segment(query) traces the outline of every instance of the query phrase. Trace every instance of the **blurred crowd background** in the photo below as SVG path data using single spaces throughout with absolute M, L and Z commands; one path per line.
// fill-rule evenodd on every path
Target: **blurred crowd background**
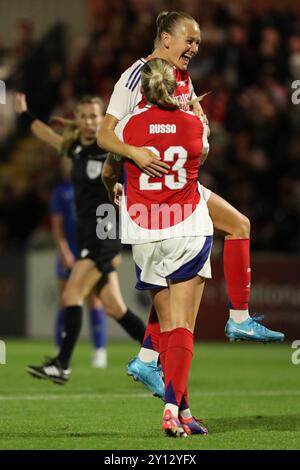
M 30 247 L 45 247 L 52 243 L 48 210 L 51 190 L 60 177 L 58 156 L 35 139 L 16 119 L 13 107 L 13 93 L 15 89 L 27 94 L 30 109 L 40 118 L 48 122 L 53 115 L 71 117 L 77 98 L 84 94 L 99 95 L 107 104 L 115 82 L 123 71 L 140 57 L 145 57 L 152 51 L 156 16 L 161 10 L 181 10 L 190 12 L 200 23 L 202 38 L 198 56 L 191 62 L 189 71 L 197 94 L 212 90 L 202 103 L 211 125 L 211 149 L 209 157 L 200 173 L 201 182 L 230 202 L 250 218 L 252 225 L 252 250 L 292 253 L 300 253 L 300 105 L 292 102 L 292 82 L 300 78 L 300 2 L 273 0 L 191 0 L 187 1 L 147 0 L 60 0 L 25 0 L 18 3 L 30 13 L 17 15 L 16 1 L 0 0 L 0 79 L 5 82 L 7 89 L 7 105 L 0 105 L 0 253 Z M 6 34 L 6 17 L 14 6 L 14 24 L 12 34 Z M 44 20 L 44 30 L 37 22 L 37 7 Z

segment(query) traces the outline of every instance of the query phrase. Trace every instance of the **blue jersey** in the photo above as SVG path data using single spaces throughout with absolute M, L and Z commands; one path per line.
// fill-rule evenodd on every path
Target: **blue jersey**
M 76 220 L 75 197 L 75 193 L 74 188 L 71 182 L 65 182 L 57 185 L 54 189 L 52 193 L 51 204 L 51 214 L 60 214 L 63 218 L 63 228 L 66 239 L 71 250 L 75 257 L 77 257 L 76 230 Z

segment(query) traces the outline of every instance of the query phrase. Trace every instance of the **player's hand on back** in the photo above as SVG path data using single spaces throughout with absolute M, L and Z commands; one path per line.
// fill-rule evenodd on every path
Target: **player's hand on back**
M 207 126 L 209 122 L 207 117 L 202 107 L 199 102 L 193 104 L 192 109 L 193 113 L 201 119 L 203 123 L 207 124 Z
M 120 207 L 121 198 L 122 194 L 123 188 L 122 184 L 118 183 L 117 182 L 114 186 L 113 191 L 113 198 L 110 197 L 110 198 L 114 204 L 118 207 Z
M 167 174 L 170 167 L 164 162 L 160 160 L 160 158 L 148 149 L 144 147 L 133 147 L 132 155 L 132 159 L 137 166 L 146 174 L 153 177 L 157 176 L 158 177 L 162 176 L 162 173 Z

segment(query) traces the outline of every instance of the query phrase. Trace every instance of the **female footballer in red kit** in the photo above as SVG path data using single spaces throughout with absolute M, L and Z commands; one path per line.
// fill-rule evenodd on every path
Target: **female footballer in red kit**
M 198 171 L 201 158 L 207 156 L 208 146 L 207 138 L 208 128 L 193 112 L 181 110 L 173 94 L 177 85 L 172 66 L 166 61 L 161 59 L 151 59 L 143 66 L 141 72 L 141 81 L 147 104 L 122 120 L 117 130 L 119 138 L 127 144 L 139 147 L 147 146 L 164 160 L 172 164 L 172 169 L 163 177 L 152 178 L 141 171 L 132 160 L 126 160 L 124 167 L 125 182 L 121 202 L 121 226 L 122 242 L 132 245 L 137 277 L 137 288 L 149 290 L 159 319 L 161 340 L 160 357 L 165 379 L 165 405 L 163 417 L 162 428 L 166 434 L 176 437 L 185 437 L 189 434 L 207 434 L 207 430 L 200 421 L 193 417 L 189 408 L 187 384 L 193 353 L 193 332 L 203 290 L 205 278 L 211 278 L 210 263 L 213 229 L 202 188 L 198 180 Z M 105 171 L 102 177 L 112 200 L 117 176 L 105 177 Z M 114 166 L 111 155 L 105 164 Z

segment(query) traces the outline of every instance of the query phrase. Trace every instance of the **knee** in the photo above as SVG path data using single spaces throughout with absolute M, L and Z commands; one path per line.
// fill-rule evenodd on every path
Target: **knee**
M 250 234 L 251 226 L 250 221 L 246 216 L 242 215 L 241 226 L 241 236 L 244 238 L 249 238 Z
M 62 303 L 66 308 L 66 306 L 75 305 L 82 305 L 83 303 L 84 298 L 81 294 L 79 290 L 75 286 L 67 284 L 62 293 Z
M 111 304 L 107 305 L 104 305 L 104 308 L 106 315 L 117 320 L 121 319 L 122 317 L 126 311 L 121 305 L 117 304 Z
M 239 214 L 239 218 L 232 234 L 232 236 L 236 237 L 237 238 L 248 238 L 250 237 L 250 233 L 251 227 L 250 221 L 245 215 L 241 214 Z
M 89 294 L 88 301 L 89 308 L 94 309 L 102 309 L 103 307 L 103 305 L 100 299 L 94 294 L 90 295 Z
M 169 331 L 179 328 L 183 328 L 187 329 L 193 333 L 194 325 L 193 325 L 187 320 L 179 320 L 173 321 L 175 320 L 169 322 L 168 328 L 167 326 L 166 330 L 171 330 Z
M 112 262 L 113 268 L 117 270 L 120 266 L 122 262 L 122 257 L 121 255 L 117 255 L 113 258 Z
M 62 304 L 65 306 L 71 305 L 70 304 L 71 301 L 72 303 L 72 290 L 67 286 L 66 286 L 63 291 L 61 296 L 62 300 Z

